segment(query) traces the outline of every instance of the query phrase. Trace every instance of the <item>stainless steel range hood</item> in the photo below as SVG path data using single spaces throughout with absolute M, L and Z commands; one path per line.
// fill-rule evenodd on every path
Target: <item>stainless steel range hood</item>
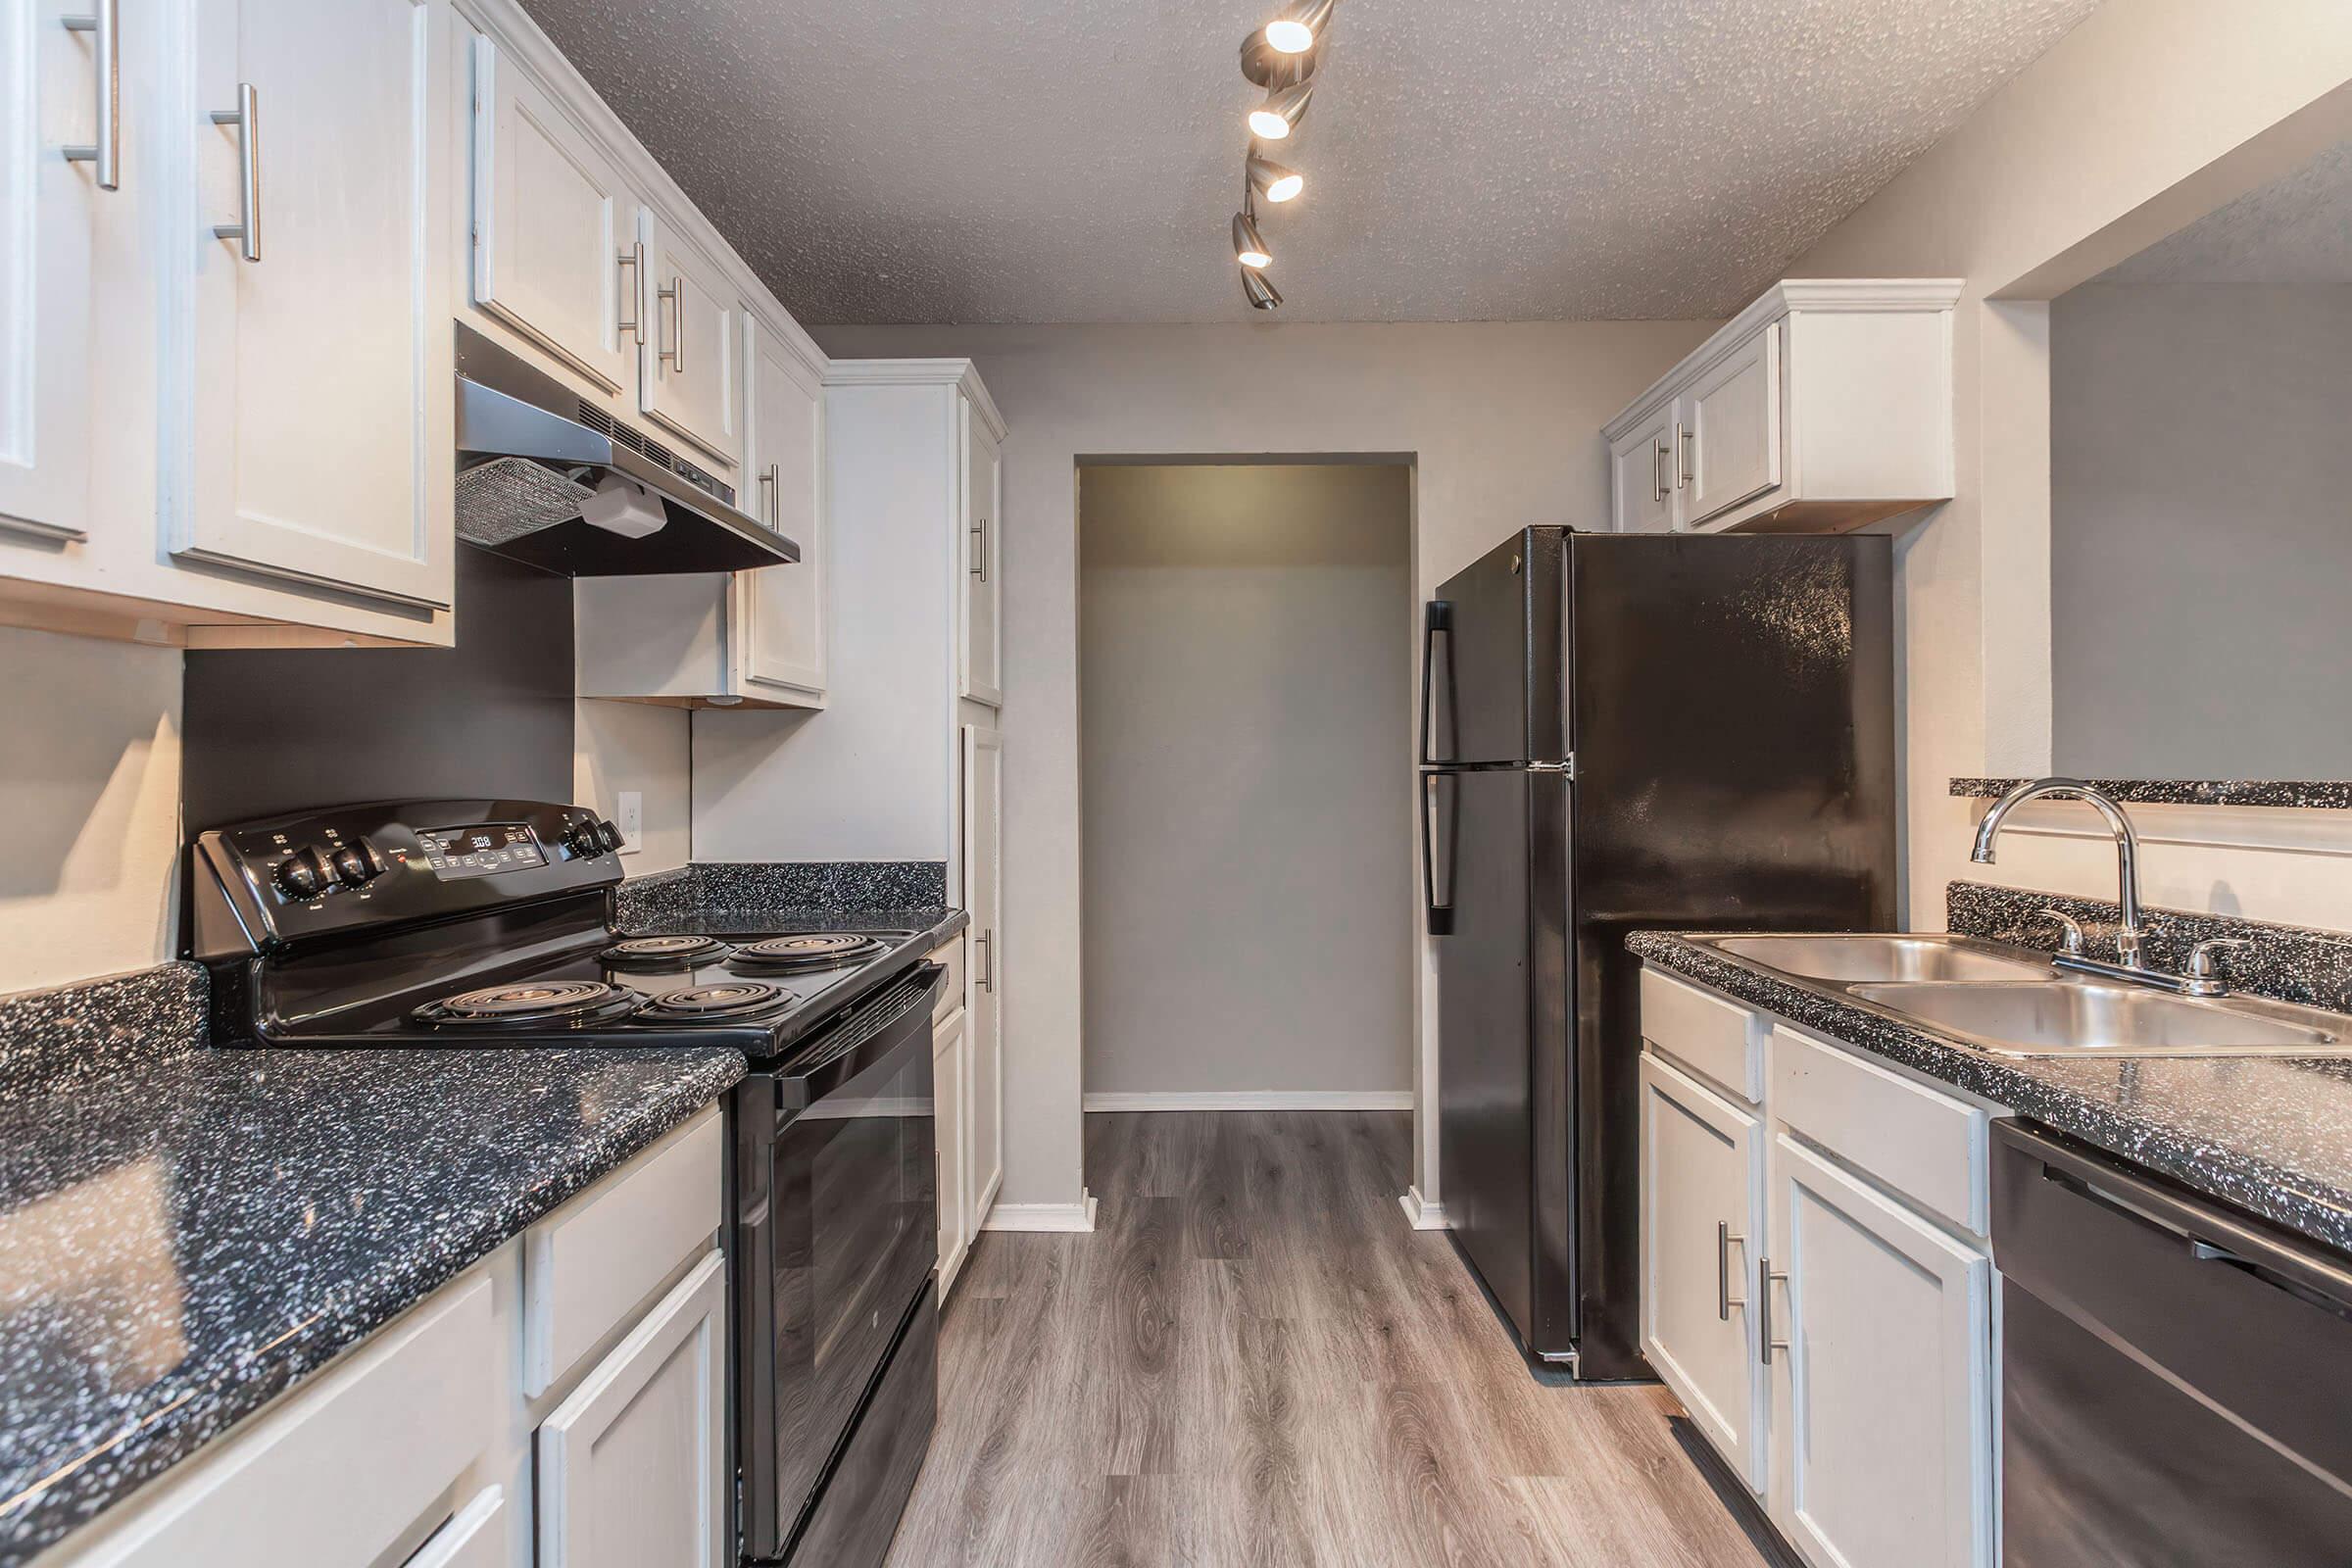
M 648 575 L 732 571 L 799 562 L 799 545 L 736 508 L 732 489 L 660 440 L 612 417 L 541 369 L 461 323 L 456 329 L 457 406 L 457 532 L 463 540 L 556 573 L 577 576 Z

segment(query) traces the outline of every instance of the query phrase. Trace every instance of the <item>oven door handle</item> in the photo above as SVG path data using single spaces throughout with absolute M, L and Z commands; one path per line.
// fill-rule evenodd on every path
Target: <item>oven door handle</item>
M 820 1040 L 786 1071 L 775 1074 L 778 1120 L 791 1120 L 829 1094 L 918 1042 L 928 1050 L 934 1002 L 947 971 L 943 964 L 925 962 L 907 972 L 910 982 L 900 981 L 880 996 L 899 995 L 900 1004 L 883 1014 L 852 1019 L 841 1039 Z

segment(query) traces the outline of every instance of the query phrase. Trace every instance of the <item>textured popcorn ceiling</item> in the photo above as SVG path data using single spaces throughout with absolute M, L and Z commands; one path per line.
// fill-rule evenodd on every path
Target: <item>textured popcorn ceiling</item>
M 2288 284 L 2352 282 L 2352 141 L 2329 149 L 2302 167 L 2240 197 L 2110 270 L 2098 281 L 2140 283 L 2260 283 Z
M 1264 219 L 1289 319 L 1416 320 L 1713 317 L 1732 314 L 1812 242 L 2095 8 L 2088 0 L 1341 0 L 1330 57 L 1308 121 L 1278 155 L 1307 175 L 1306 195 Z M 1237 46 L 1274 0 L 525 0 L 550 34 L 805 323 L 1184 321 L 1246 318 L 1228 243 L 1252 88 L 1238 74 Z

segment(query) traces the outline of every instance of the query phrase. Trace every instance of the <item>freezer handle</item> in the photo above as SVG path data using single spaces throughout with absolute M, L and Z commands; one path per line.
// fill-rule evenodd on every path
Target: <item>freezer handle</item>
M 1458 738 L 1453 733 L 1455 708 L 1452 689 L 1450 603 L 1437 599 L 1426 604 L 1422 662 L 1420 760 L 1424 766 L 1441 764 L 1453 760 L 1451 756 L 1441 758 L 1435 755 L 1435 712 L 1433 701 L 1438 638 L 1442 635 L 1446 638 L 1447 660 L 1446 692 L 1447 697 L 1448 753 L 1458 751 Z
M 1454 925 L 1451 875 L 1456 795 L 1449 782 L 1459 776 L 1446 770 L 1424 771 L 1421 776 L 1423 817 L 1422 858 L 1426 927 L 1430 936 L 1451 935 Z M 1438 883 L 1437 855 L 1440 832 L 1445 834 L 1446 870 L 1445 894 L 1441 897 Z M 1448 782 L 1444 810 L 1439 808 L 1439 787 L 1441 779 Z

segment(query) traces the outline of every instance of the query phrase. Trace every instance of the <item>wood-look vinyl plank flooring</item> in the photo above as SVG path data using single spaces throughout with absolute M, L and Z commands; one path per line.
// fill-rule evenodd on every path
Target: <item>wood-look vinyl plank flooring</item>
M 1504 1568 L 1758 1568 L 1769 1563 L 1674 1437 L 1674 1399 L 1659 1387 L 1556 1387 L 1533 1379 L 1445 1236 L 1409 1229 L 1395 1200 L 1409 1181 L 1409 1118 L 1398 1112 L 1098 1113 L 1087 1118 L 1087 1163 L 1100 1213 L 1092 1236 L 985 1234 L 969 1255 L 943 1320 L 941 1422 L 890 1557 L 891 1568 L 1371 1568 L 1388 1564 Z

